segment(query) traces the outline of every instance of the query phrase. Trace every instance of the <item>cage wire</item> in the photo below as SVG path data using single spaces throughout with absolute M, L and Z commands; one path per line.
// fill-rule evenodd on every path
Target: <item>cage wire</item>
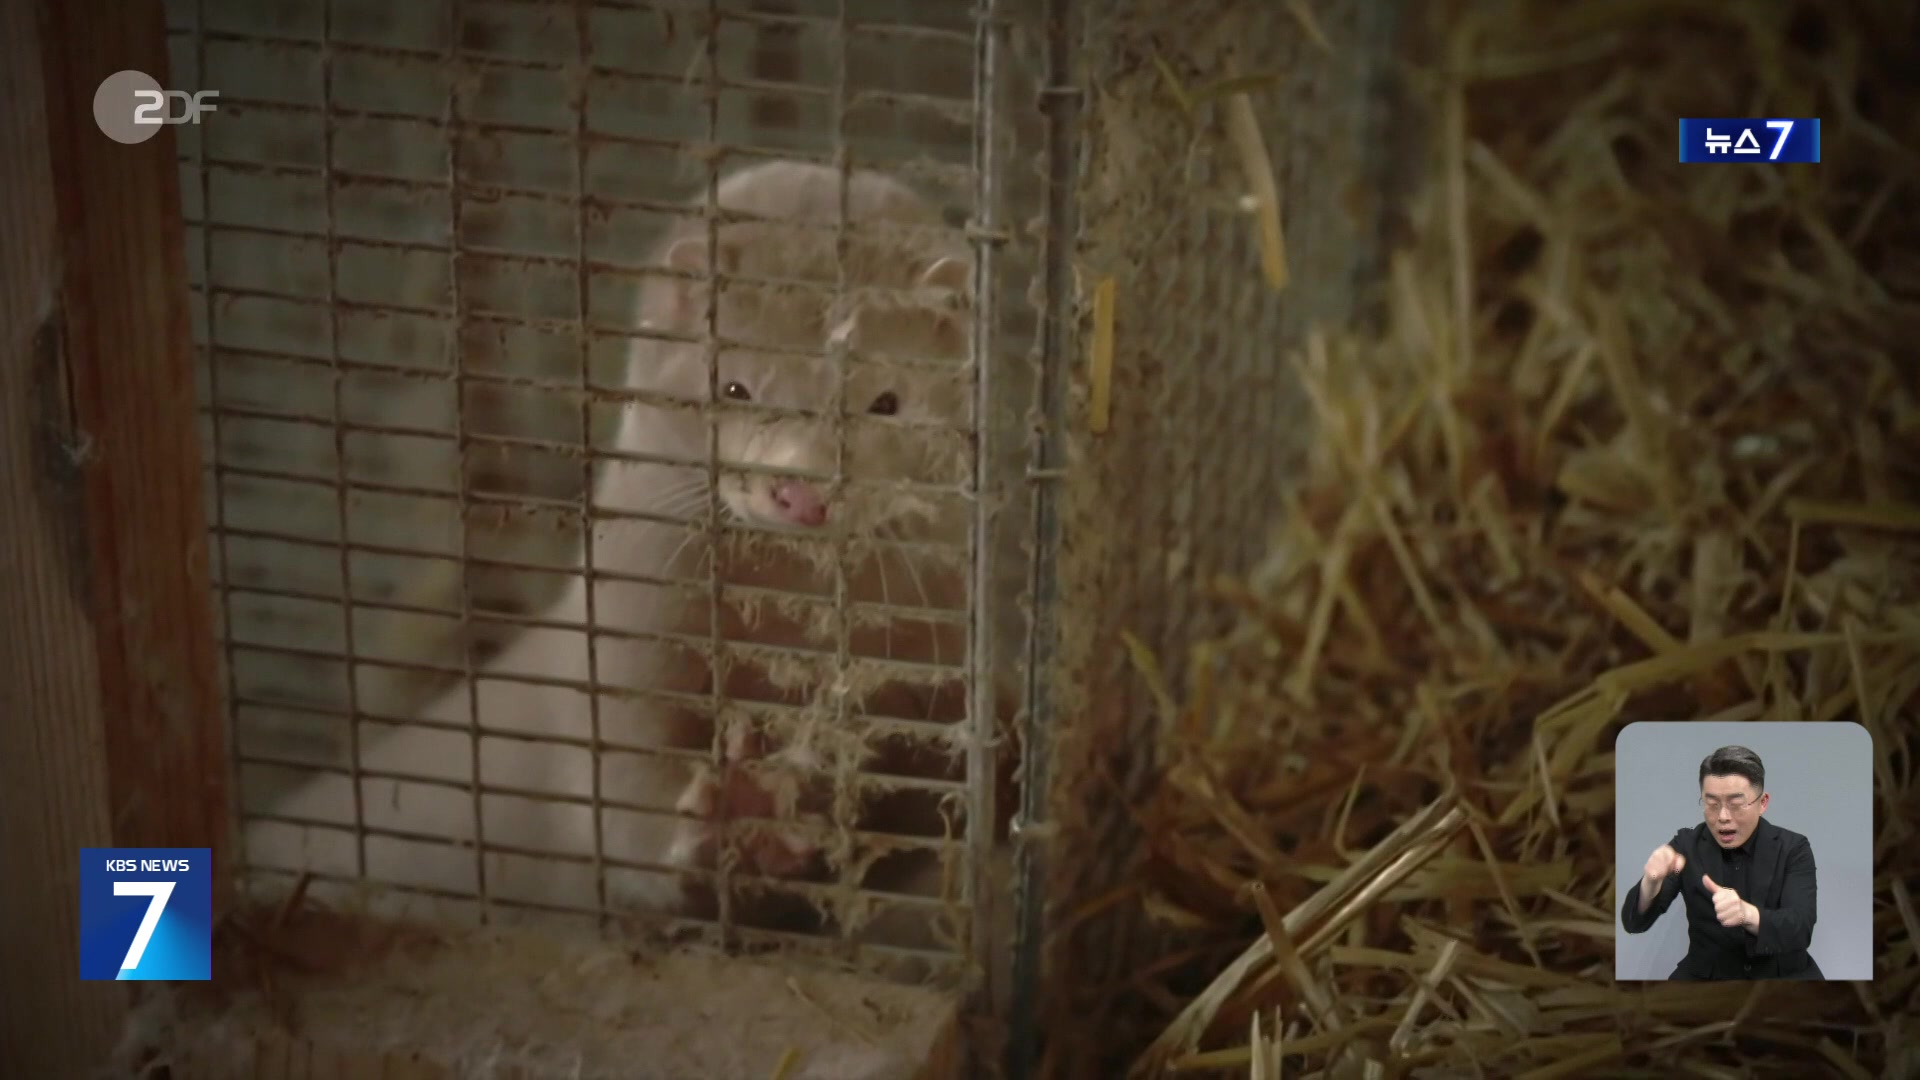
M 826 959 L 904 978 L 953 980 L 974 964 L 1006 977 L 994 820 L 1005 815 L 1033 560 L 1025 454 L 1041 363 L 1032 279 L 1044 245 L 1044 120 L 1025 60 L 1042 36 L 1020 5 L 854 0 L 551 3 L 534 0 L 168 0 L 171 86 L 219 91 L 218 112 L 179 132 L 215 591 L 245 884 L 251 892 L 453 924 L 540 921 Z M 860 217 L 858 183 L 827 184 L 839 205 L 780 225 L 780 206 L 719 206 L 729 176 L 771 163 L 811 163 L 814 178 L 871 169 L 910 186 L 922 201 L 884 229 Z M 943 312 L 945 356 L 887 356 L 894 318 L 931 318 L 916 272 L 956 255 L 963 310 Z M 746 519 L 731 501 L 804 490 L 880 528 L 792 529 Z M 802 408 L 752 427 L 781 401 L 738 401 L 726 357 L 738 348 L 751 364 L 824 365 L 831 388 L 774 378 Z M 719 818 L 719 849 L 689 868 L 632 839 L 671 830 L 696 788 Z M 952 415 L 917 420 L 849 398 L 849 387 L 893 376 L 957 394 Z M 648 390 L 642 364 L 676 341 L 700 355 L 703 374 L 690 396 Z M 752 303 L 797 320 L 801 340 L 726 341 L 723 323 Z M 637 409 L 662 430 L 696 422 L 681 455 L 640 454 L 620 442 Z M 660 256 L 675 237 L 737 256 L 676 286 Z M 639 327 L 647 295 L 707 297 L 685 326 Z M 830 439 L 826 462 L 726 433 L 778 428 Z M 622 903 L 662 880 L 694 883 L 661 907 Z M 808 853 L 806 865 L 765 872 L 769 838 Z M 668 566 L 620 554 L 665 550 Z M 906 456 L 920 476 L 878 468 Z M 612 686 L 608 668 L 649 675 Z
M 1135 661 L 1158 656 L 1167 688 L 1212 674 L 1187 649 L 1224 628 L 1229 612 L 1212 585 L 1246 572 L 1284 519 L 1313 419 L 1289 361 L 1311 329 L 1369 315 L 1360 299 L 1383 276 L 1386 215 L 1413 155 L 1389 86 L 1402 5 L 1382 2 L 1246 3 L 1224 0 L 1176 5 L 1124 0 L 1079 7 L 1075 81 L 1092 95 L 1075 136 L 1074 266 L 1085 292 L 1113 282 L 1112 326 L 1090 328 L 1110 335 L 1107 430 L 1067 424 L 1058 512 L 1063 547 L 1051 609 L 1059 618 L 1053 710 L 1059 722 L 1046 795 L 1055 842 L 1037 874 L 1054 915 L 1045 942 L 1046 991 L 1012 1009 L 1020 1055 L 1043 1049 L 1046 1076 L 1119 1076 L 1141 1046 L 1124 1033 L 1153 1031 L 1162 1002 L 1111 992 L 1177 948 L 1178 928 L 1156 918 L 1155 898 L 1128 889 L 1129 869 L 1147 855 L 1146 824 L 1134 815 L 1164 764 L 1154 761 L 1164 706 Z M 1261 206 L 1269 190 L 1277 195 L 1279 227 L 1262 240 Z M 1271 766 L 1279 776 L 1293 767 L 1280 747 Z

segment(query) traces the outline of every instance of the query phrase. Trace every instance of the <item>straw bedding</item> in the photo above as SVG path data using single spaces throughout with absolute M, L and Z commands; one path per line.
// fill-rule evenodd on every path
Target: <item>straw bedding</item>
M 1435 60 L 1414 88 L 1431 110 L 1429 184 L 1408 213 L 1416 235 L 1384 284 L 1389 315 L 1381 332 L 1315 339 L 1294 359 L 1321 426 L 1307 478 L 1267 558 L 1243 580 L 1210 583 L 1239 625 L 1176 659 L 1133 645 L 1134 668 L 1160 701 L 1160 770 L 1149 794 L 1129 808 L 1150 839 L 1121 889 L 1063 913 L 1069 921 L 1131 903 L 1177 934 L 1163 957 L 1105 992 L 1117 1014 L 1147 1009 L 1163 1018 L 1133 1043 L 1135 1075 L 1920 1076 L 1914 744 L 1920 725 L 1920 273 L 1910 4 L 1457 3 L 1433 21 Z M 1866 725 L 1875 740 L 1875 982 L 1802 985 L 1614 984 L 1613 745 L 1619 727 L 1636 719 L 1811 720 Z M 1822 165 L 1687 167 L 1674 163 L 1674 124 L 1681 115 L 1822 117 Z

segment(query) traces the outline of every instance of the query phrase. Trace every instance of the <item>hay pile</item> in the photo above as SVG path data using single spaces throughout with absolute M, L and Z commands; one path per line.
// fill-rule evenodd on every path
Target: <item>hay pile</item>
M 1920 123 L 1911 107 L 1916 16 L 1906 4 L 1533 3 L 1464 4 L 1434 23 L 1440 68 L 1424 78 L 1435 143 L 1427 197 L 1410 212 L 1419 239 L 1394 268 L 1387 332 L 1361 340 L 1314 340 L 1298 363 L 1322 427 L 1308 482 L 1270 556 L 1247 581 L 1216 586 L 1244 614 L 1233 633 L 1193 648 L 1177 699 L 1143 648 L 1134 659 L 1162 702 L 1162 775 L 1136 813 L 1152 840 L 1126 887 L 1074 915 L 1129 902 L 1182 933 L 1182 947 L 1106 993 L 1156 1007 L 1167 1019 L 1136 1075 L 1474 1075 L 1911 1076 L 1920 1073 L 1914 745 L 1920 722 L 1920 277 Z M 1872 984 L 1614 985 L 1613 736 L 1633 719 L 1818 720 L 1865 724 L 1876 737 L 1876 979 Z M 1684 115 L 1822 117 L 1824 163 L 1798 166 L 1678 166 L 1675 121 Z

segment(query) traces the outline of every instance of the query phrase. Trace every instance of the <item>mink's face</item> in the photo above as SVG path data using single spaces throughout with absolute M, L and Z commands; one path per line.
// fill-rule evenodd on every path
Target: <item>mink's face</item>
M 718 494 L 729 517 L 752 524 L 803 530 L 826 528 L 899 539 L 962 539 L 967 515 L 954 509 L 971 472 L 970 260 L 900 249 L 852 260 L 861 269 L 846 295 L 836 297 L 831 246 L 813 252 L 805 235 L 766 234 L 751 244 L 732 233 L 722 237 L 721 262 L 730 276 L 713 284 L 684 280 L 650 287 L 641 311 L 645 328 L 677 338 L 633 348 L 633 382 L 686 402 L 689 409 L 656 409 L 634 427 L 633 441 L 657 443 L 696 468 L 705 464 L 711 435 L 719 467 Z M 677 243 L 666 262 L 670 268 L 697 274 L 707 257 L 698 238 Z
M 719 457 L 723 468 L 719 492 L 732 515 L 753 523 L 803 529 L 833 527 L 864 535 L 922 530 L 951 531 L 954 497 L 933 488 L 959 489 L 969 477 L 971 368 L 966 364 L 967 326 L 964 315 L 945 302 L 896 302 L 857 308 L 803 348 L 820 350 L 824 358 L 745 348 L 722 356 L 720 363 Z

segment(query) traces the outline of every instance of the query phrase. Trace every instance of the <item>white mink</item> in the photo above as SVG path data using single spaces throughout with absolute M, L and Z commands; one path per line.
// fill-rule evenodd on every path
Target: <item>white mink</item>
M 847 412 L 948 425 L 940 431 L 848 421 L 845 484 L 836 495 L 817 479 L 722 471 L 718 493 L 724 516 L 735 522 L 817 536 L 838 529 L 851 535 L 965 540 L 967 518 L 955 508 L 892 490 L 897 479 L 958 483 L 952 464 L 965 459 L 969 377 L 965 365 L 973 271 L 965 250 L 934 237 L 939 215 L 907 186 L 874 172 L 855 173 L 847 192 L 846 295 L 836 298 L 836 235 L 841 174 L 823 166 L 777 161 L 735 173 L 717 185 L 721 209 L 781 220 L 720 223 L 711 260 L 706 222 L 693 221 L 663 239 L 650 263 L 673 271 L 812 281 L 812 290 L 733 282 L 720 289 L 717 436 L 721 467 L 768 467 L 832 474 L 835 439 L 823 418 L 755 415 L 748 405 L 827 410 L 837 381 L 831 360 L 776 351 L 848 349 L 844 402 Z M 509 680 L 512 674 L 586 684 L 590 673 L 584 632 L 534 627 L 424 709 L 418 718 L 438 725 L 363 734 L 359 814 L 369 828 L 455 842 L 431 845 L 368 837 L 368 877 L 465 894 L 478 890 L 473 823 L 478 816 L 486 843 L 485 888 L 494 897 L 593 909 L 598 900 L 592 864 L 531 859 L 515 851 L 591 856 L 597 846 L 610 858 L 661 866 L 652 871 L 607 867 L 608 893 L 617 903 L 671 912 L 681 904 L 681 875 L 708 837 L 701 824 L 675 812 L 711 813 L 722 790 L 698 768 L 710 735 L 668 706 L 645 697 L 601 697 L 598 712 L 600 800 L 645 811 L 607 806 L 593 819 L 593 714 L 582 690 Z M 612 446 L 617 455 L 662 455 L 688 465 L 616 460 L 595 483 L 596 506 L 701 519 L 707 500 L 707 418 L 668 403 L 628 403 Z M 630 387 L 694 404 L 708 401 L 706 282 L 655 276 L 641 291 L 639 328 L 690 340 L 633 340 L 629 361 Z M 619 520 L 597 526 L 591 550 L 595 570 L 703 580 L 710 560 L 739 564 L 683 525 Z M 592 592 L 595 623 L 623 631 L 703 637 L 710 631 L 705 585 L 686 590 L 599 579 Z M 602 686 L 704 693 L 699 666 L 673 644 L 607 635 L 597 638 L 592 674 Z M 353 792 L 347 776 L 310 781 L 272 809 L 279 815 L 351 823 Z M 894 564 L 892 586 L 882 561 L 879 589 L 917 589 L 898 603 L 933 602 L 937 575 Z M 580 625 L 588 616 L 586 578 L 577 575 L 541 619 Z M 778 586 L 800 570 L 790 556 L 761 569 L 757 584 Z M 804 858 L 807 846 L 788 839 L 754 849 L 778 873 L 782 845 Z M 943 362 L 912 370 L 871 361 L 874 357 Z M 471 693 L 484 731 L 476 754 L 469 726 Z M 283 827 L 258 822 L 260 842 L 286 838 Z M 679 756 L 623 752 L 645 747 L 679 747 Z M 470 792 L 476 757 L 485 793 Z M 867 231 L 880 221 L 911 228 Z M 569 739 L 564 745 L 513 735 Z

